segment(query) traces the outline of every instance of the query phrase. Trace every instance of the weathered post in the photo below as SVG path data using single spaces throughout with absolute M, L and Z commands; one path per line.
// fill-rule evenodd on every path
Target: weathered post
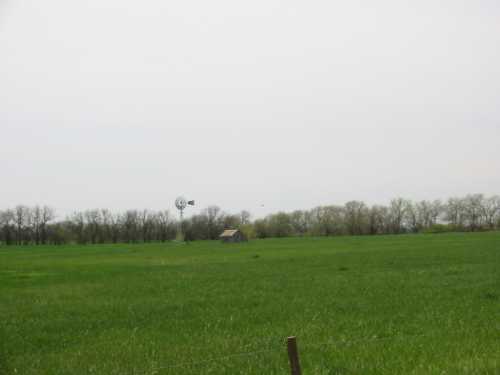
M 297 345 L 296 339 L 295 335 L 287 338 L 287 342 L 288 354 L 290 363 L 291 371 L 291 375 L 301 375 L 301 370 L 299 360 Z

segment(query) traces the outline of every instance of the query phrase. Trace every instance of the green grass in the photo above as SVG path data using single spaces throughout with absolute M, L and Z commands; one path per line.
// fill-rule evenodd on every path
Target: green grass
M 500 233 L 401 236 L 273 239 L 237 244 L 213 242 L 123 245 L 0 248 L 0 373 L 19 374 L 289 374 L 284 337 L 297 334 L 303 374 L 500 374 Z M 248 355 L 230 355 L 257 351 Z

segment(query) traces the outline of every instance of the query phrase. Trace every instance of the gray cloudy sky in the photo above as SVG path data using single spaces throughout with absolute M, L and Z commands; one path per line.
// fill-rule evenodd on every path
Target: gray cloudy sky
M 370 203 L 385 203 L 396 195 L 414 199 L 433 199 L 478 192 L 489 194 L 500 193 L 500 6 L 496 0 L 429 0 L 287 1 L 266 0 L 240 1 L 96 0 L 78 1 L 54 0 L 0 0 L 0 209 L 19 204 L 50 204 L 62 215 L 76 209 L 107 207 L 113 209 L 136 208 L 173 208 L 173 201 L 179 193 L 198 201 L 198 209 L 214 203 L 231 212 L 248 208 L 256 217 L 271 212 L 360 199 Z

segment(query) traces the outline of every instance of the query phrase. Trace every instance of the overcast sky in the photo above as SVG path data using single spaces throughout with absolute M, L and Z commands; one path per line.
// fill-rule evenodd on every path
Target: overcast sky
M 197 201 L 196 211 L 213 203 L 231 213 L 247 208 L 257 217 L 271 212 L 363 200 L 369 203 L 387 203 L 390 198 L 434 199 L 480 192 L 488 195 L 500 193 L 500 6 L 497 0 L 410 0 L 281 1 L 271 0 L 236 1 L 100 0 L 0 0 L 0 209 L 20 204 L 49 204 L 62 216 L 74 209 L 105 207 L 115 210 L 129 208 L 174 209 L 173 202 L 178 194 Z

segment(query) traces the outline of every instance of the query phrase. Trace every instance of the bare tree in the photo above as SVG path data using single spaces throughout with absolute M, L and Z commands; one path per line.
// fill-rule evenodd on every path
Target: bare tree
M 104 243 L 110 241 L 111 241 L 111 228 L 112 216 L 111 212 L 107 209 L 101 209 L 100 212 L 101 223 L 101 227 L 99 233 L 98 242 L 100 243 Z
M 162 210 L 164 211 L 159 211 L 157 214 L 157 218 L 159 238 L 158 239 L 163 242 L 170 238 L 170 231 L 176 232 L 175 231 L 173 227 L 173 221 L 171 218 L 170 212 L 167 210 Z
M 101 219 L 100 210 L 98 209 L 93 209 L 85 211 L 84 215 L 86 222 L 86 228 L 89 234 L 91 244 L 96 244 L 100 234 Z
M 16 227 L 16 244 L 19 245 L 23 244 L 24 238 L 24 233 L 26 225 L 28 221 L 29 209 L 28 207 L 21 205 L 17 205 L 13 211 L 14 215 L 14 219 Z
M 118 242 L 120 238 L 120 234 L 122 230 L 124 220 L 121 214 L 110 214 L 109 218 L 110 228 L 111 241 L 112 243 L 116 243 Z
M 123 221 L 125 242 L 137 242 L 138 240 L 139 214 L 137 210 L 127 210 L 124 215 Z
M 267 220 L 265 218 L 263 219 L 258 219 L 254 221 L 254 226 L 255 234 L 257 238 L 266 238 L 270 236 L 270 234 L 268 228 Z
M 465 216 L 465 204 L 463 199 L 459 198 L 449 198 L 445 206 L 445 219 L 457 229 L 462 229 L 464 224 Z
M 352 235 L 359 235 L 363 234 L 367 232 L 368 216 L 368 210 L 366 206 L 363 202 L 359 201 L 351 201 L 346 203 L 344 208 L 345 216 L 345 223 L 348 233 Z
M 40 239 L 42 244 L 46 244 L 47 242 L 47 226 L 51 221 L 55 219 L 55 210 L 50 207 L 46 206 L 43 206 L 42 210 L 41 208 L 40 222 L 39 227 L 40 225 Z
M 345 211 L 343 207 L 337 206 L 321 206 L 317 207 L 312 210 L 312 217 L 313 221 L 312 230 L 313 234 L 318 235 L 325 235 L 327 236 L 344 234 L 346 230 L 345 225 Z
M 245 210 L 242 210 L 239 215 L 240 217 L 240 223 L 241 225 L 245 225 L 250 224 L 251 215 L 249 211 Z
M 370 208 L 368 216 L 369 228 L 369 233 L 373 235 L 387 233 L 389 227 L 388 208 L 384 206 L 375 205 Z
M 14 215 L 13 211 L 8 209 L 4 211 L 0 211 L 0 229 L 2 233 L 3 240 L 6 245 L 11 245 L 13 240 L 15 230 L 14 229 Z
M 290 216 L 286 213 L 281 212 L 268 216 L 268 222 L 269 230 L 273 237 L 285 237 L 290 236 L 293 234 Z
M 402 198 L 397 198 L 390 201 L 389 213 L 391 220 L 392 233 L 398 234 L 403 232 L 404 228 L 404 224 L 405 214 L 408 205 L 407 201 Z
M 475 231 L 480 228 L 482 223 L 483 205 L 484 196 L 481 194 L 475 194 L 473 195 L 467 195 L 464 200 L 464 216 L 470 230 Z
M 220 207 L 216 206 L 210 206 L 204 210 L 203 214 L 205 214 L 207 218 L 208 236 L 211 239 L 217 239 L 219 235 L 223 228 L 223 223 L 222 218 L 223 214 L 221 211 Z
M 147 242 L 149 241 L 150 221 L 150 213 L 146 208 L 139 213 L 139 225 L 141 233 L 142 240 L 143 242 Z
M 41 208 L 37 205 L 31 209 L 31 221 L 32 231 L 34 238 L 35 243 L 36 245 L 40 244 L 41 240 L 41 233 L 40 227 L 42 219 L 42 212 Z
M 485 223 L 490 230 L 494 229 L 498 220 L 500 213 L 500 196 L 493 196 L 482 200 L 482 208 L 481 206 L 482 215 L 484 218 Z
M 426 218 L 425 226 L 429 226 L 433 225 L 437 223 L 439 217 L 442 216 L 444 208 L 443 203 L 439 200 L 435 200 L 430 203 L 429 212 L 428 216 Z
M 420 232 L 423 226 L 421 215 L 420 216 L 421 211 L 418 210 L 418 205 L 414 205 L 411 201 L 407 201 L 405 205 L 404 212 L 405 221 L 407 224 L 408 228 L 411 232 L 416 233 Z
M 298 210 L 291 212 L 290 216 L 292 228 L 294 233 L 301 236 L 305 235 L 309 230 L 310 228 L 310 223 L 308 219 L 308 216 L 306 211 Z
M 68 220 L 71 226 L 70 225 L 71 230 L 74 234 L 78 243 L 83 244 L 87 242 L 87 240 L 85 234 L 85 226 L 86 228 L 84 214 L 81 212 L 75 212 Z

